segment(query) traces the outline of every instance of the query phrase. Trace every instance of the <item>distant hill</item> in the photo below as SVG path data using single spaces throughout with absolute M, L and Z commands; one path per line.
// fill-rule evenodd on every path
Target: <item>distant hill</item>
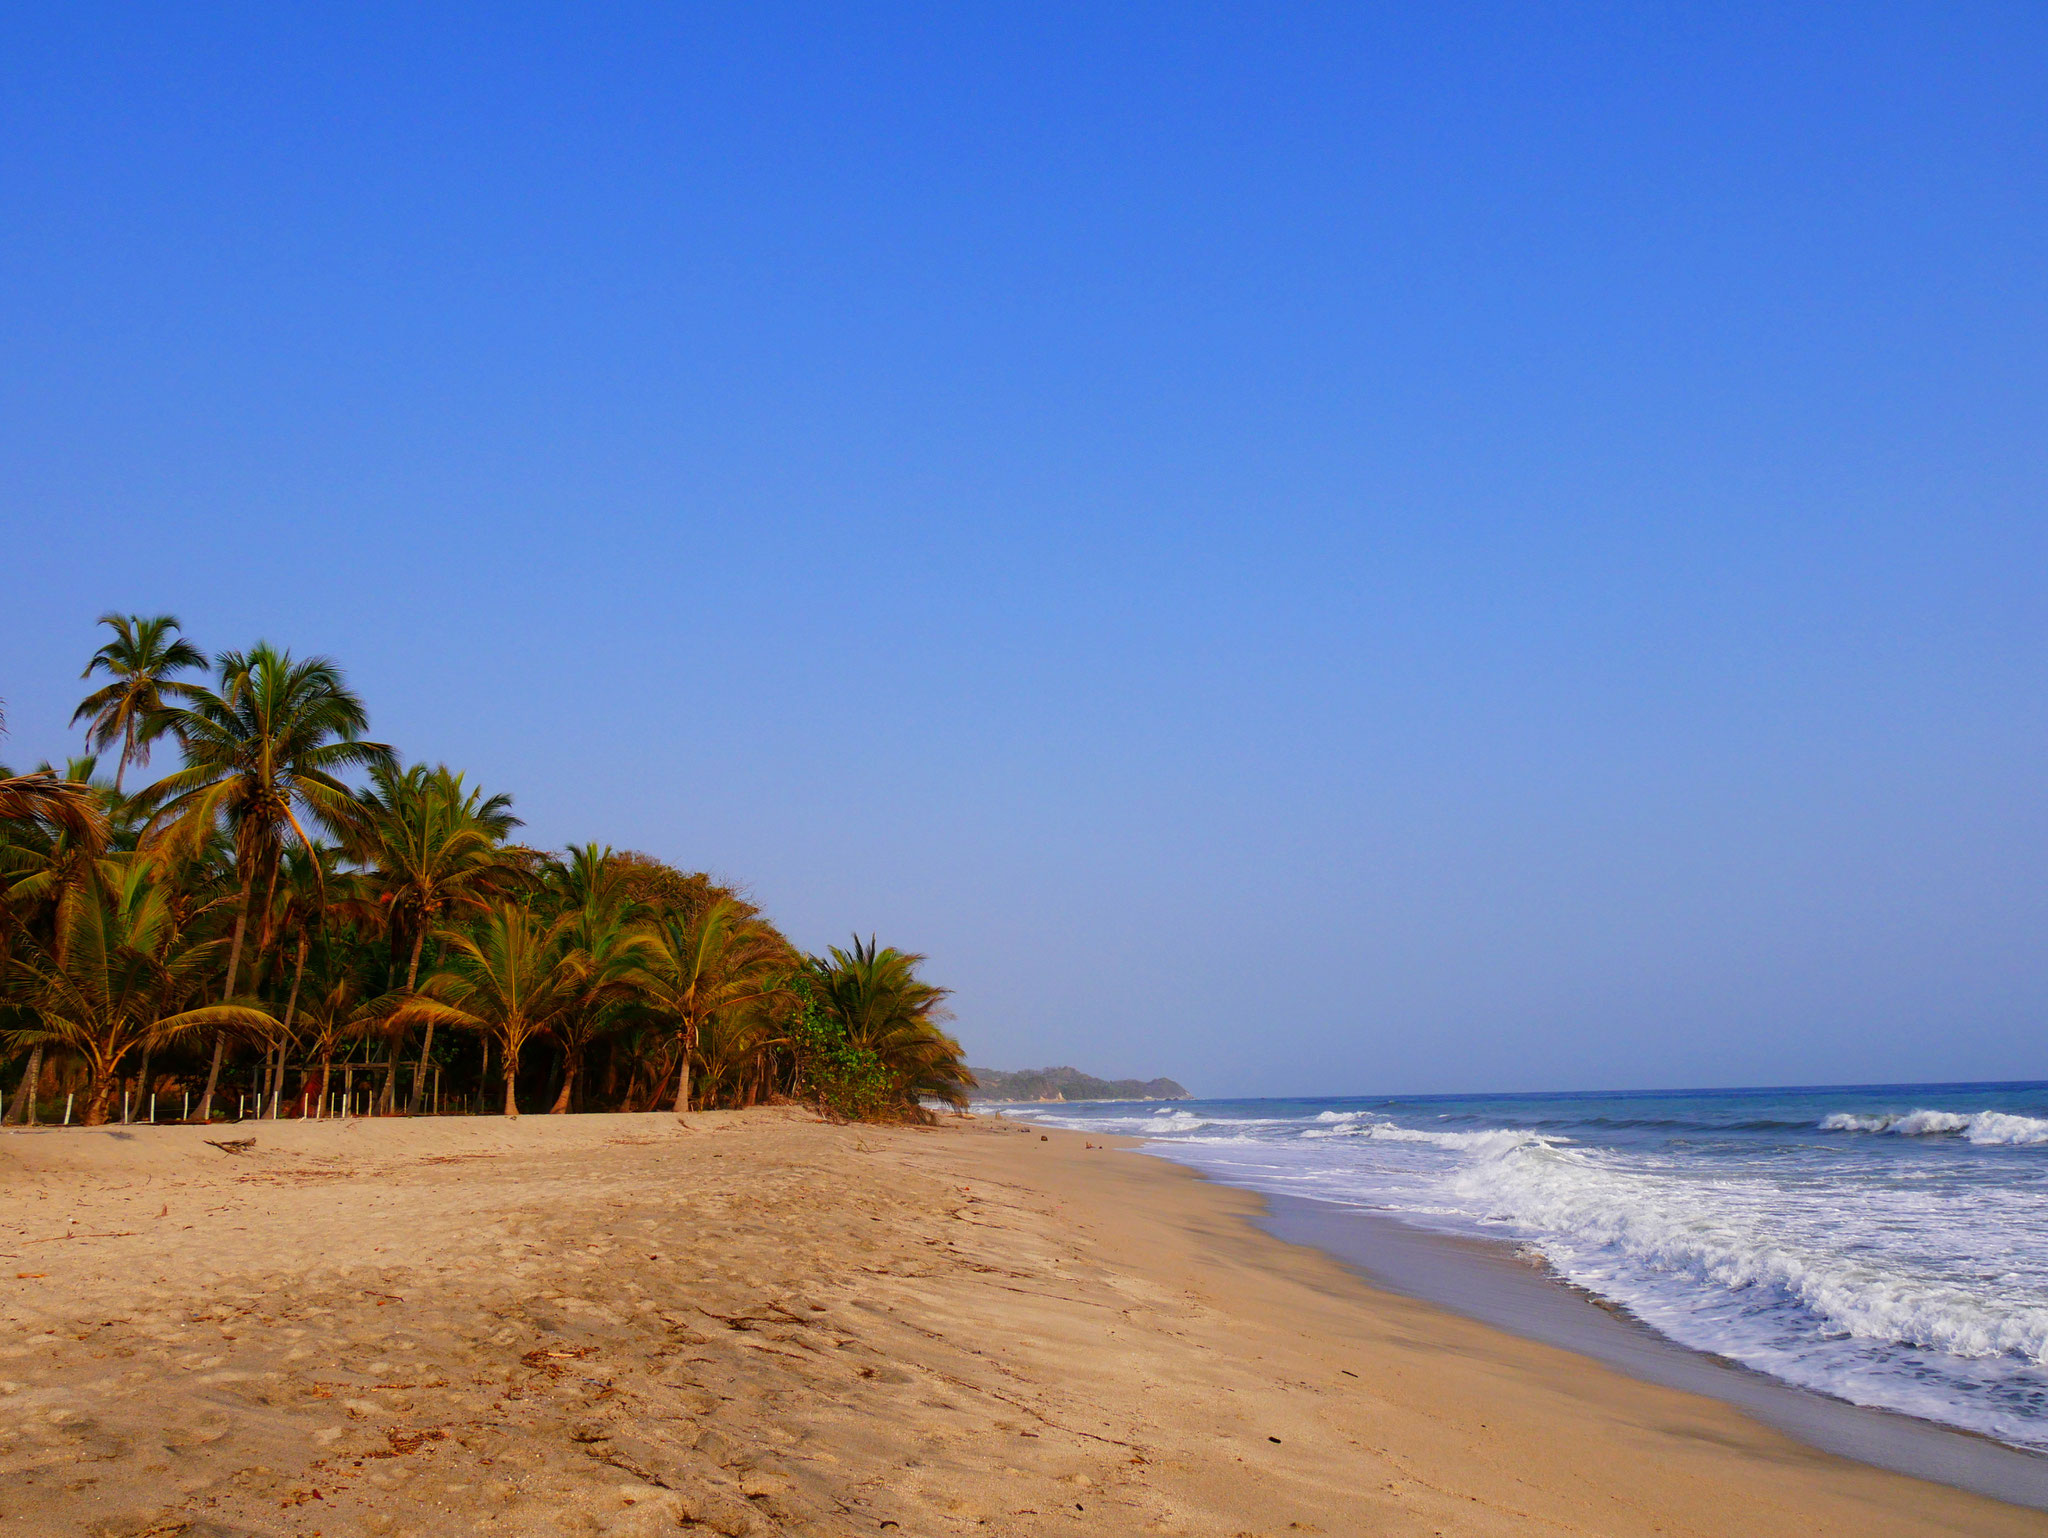
M 1107 1081 L 1087 1075 L 1071 1067 L 1050 1067 L 1042 1069 L 1007 1072 L 983 1068 L 972 1069 L 980 1087 L 971 1092 L 971 1099 L 997 1101 L 1179 1100 L 1192 1098 L 1186 1089 L 1168 1077 L 1144 1081 L 1132 1079 Z

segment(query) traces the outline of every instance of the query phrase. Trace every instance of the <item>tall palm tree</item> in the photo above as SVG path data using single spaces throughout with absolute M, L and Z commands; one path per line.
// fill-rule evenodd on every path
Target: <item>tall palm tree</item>
M 223 998 L 233 999 L 255 887 L 274 879 L 283 850 L 290 843 L 311 846 L 315 829 L 336 834 L 351 826 L 358 807 L 341 773 L 391 762 L 389 747 L 362 739 L 368 714 L 333 662 L 320 656 L 301 660 L 261 642 L 247 653 L 225 653 L 216 659 L 217 688 L 192 687 L 186 703 L 161 712 L 163 728 L 176 735 L 185 756 L 184 767 L 153 785 L 139 797 L 155 811 L 151 827 L 171 849 L 198 848 L 216 827 L 231 834 L 239 893 Z M 212 1064 L 196 1117 L 208 1119 L 225 1037 L 216 1037 Z
M 871 1053 L 893 1082 L 901 1110 L 910 1110 L 928 1096 L 964 1109 L 967 1089 L 975 1083 L 958 1042 L 939 1028 L 938 1021 L 949 1017 L 944 1003 L 951 993 L 916 976 L 926 956 L 878 947 L 873 936 L 865 945 L 855 936 L 850 952 L 831 947 L 827 958 L 811 960 L 812 996 L 851 1046 Z
M 502 901 L 490 905 L 468 931 L 444 930 L 439 935 L 449 954 L 418 994 L 400 1005 L 398 1016 L 418 1020 L 434 1019 L 475 1029 L 500 1049 L 504 1116 L 517 1118 L 516 1079 L 523 1046 L 578 1003 L 585 976 L 585 962 L 568 940 L 566 920 L 547 921 L 516 902 Z
M 115 635 L 94 653 L 81 677 L 87 679 L 104 670 L 114 680 L 82 700 L 72 718 L 72 725 L 87 719 L 87 745 L 99 754 L 120 743 L 114 784 L 118 796 L 127 766 L 147 764 L 152 739 L 160 734 L 167 699 L 191 698 L 195 686 L 171 678 L 177 672 L 206 669 L 207 659 L 198 648 L 176 634 L 182 627 L 175 616 L 123 615 L 109 611 L 97 620 Z
M 89 1080 L 85 1123 L 103 1124 L 126 1055 L 208 1025 L 259 1030 L 275 1029 L 276 1022 L 260 1009 L 226 1004 L 190 1009 L 182 1008 L 214 963 L 219 941 L 191 941 L 180 929 L 151 862 L 129 856 L 116 884 L 98 886 L 85 902 L 69 905 L 58 914 L 61 945 L 45 946 L 31 939 L 18 944 L 3 982 L 10 1001 L 31 1013 L 36 1023 L 5 1033 L 13 1045 L 55 1041 L 77 1053 L 86 1063 Z
M 636 983 L 648 1007 L 670 1025 L 675 1037 L 677 1085 L 673 1109 L 681 1116 L 691 1105 L 691 1063 L 706 1023 L 722 1012 L 767 1000 L 780 992 L 790 955 L 786 942 L 770 927 L 750 917 L 742 917 L 739 904 L 723 896 L 695 913 L 668 916 L 651 931 L 652 949 Z
M 404 991 L 416 991 L 423 945 L 430 931 L 458 908 L 478 908 L 515 886 L 522 873 L 499 853 L 507 833 L 521 825 L 506 794 L 487 795 L 444 766 L 415 765 L 400 772 L 393 764 L 373 767 L 370 786 L 360 794 L 351 853 L 370 870 L 395 943 L 411 938 Z M 409 1099 L 408 1114 L 418 1113 L 435 1024 L 428 1018 Z M 381 1099 L 385 1111 L 392 1109 L 400 1041 L 393 1040 Z

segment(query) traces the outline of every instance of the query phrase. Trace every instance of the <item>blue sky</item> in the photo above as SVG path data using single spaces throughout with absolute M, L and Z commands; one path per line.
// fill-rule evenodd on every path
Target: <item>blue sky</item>
M 603 839 L 740 879 L 806 945 L 860 931 L 930 953 L 976 1062 L 1175 1075 L 1206 1093 L 1499 1089 L 2048 1076 L 2048 518 L 2048 15 L 2032 4 L 1861 6 L 850 7 L 5 7 L 0 19 L 0 497 L 9 563 L 0 665 L 15 764 L 58 753 L 101 610 L 175 611 L 209 648 L 267 637 L 344 662 L 386 740 L 513 792 L 537 842 Z

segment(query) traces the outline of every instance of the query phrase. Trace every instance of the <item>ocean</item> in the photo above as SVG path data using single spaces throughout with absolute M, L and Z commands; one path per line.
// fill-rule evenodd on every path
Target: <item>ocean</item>
M 2031 1450 L 2048 1451 L 2048 1082 L 1666 1092 L 1010 1105 L 1000 1113 L 1027 1122 L 1146 1138 L 1146 1148 L 1235 1186 L 1362 1209 L 1441 1233 L 1506 1241 L 1538 1256 L 1558 1275 L 1680 1343 L 1835 1398 L 1933 1420 Z

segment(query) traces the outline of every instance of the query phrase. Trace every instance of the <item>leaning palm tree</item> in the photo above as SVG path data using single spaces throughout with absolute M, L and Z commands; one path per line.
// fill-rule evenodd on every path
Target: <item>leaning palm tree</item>
M 652 950 L 636 983 L 648 1009 L 668 1023 L 674 1035 L 676 1086 L 673 1109 L 680 1116 L 691 1106 L 691 1068 L 705 1024 L 723 1012 L 766 1001 L 780 993 L 791 954 L 786 942 L 769 926 L 743 914 L 733 899 L 721 897 L 696 913 L 669 916 L 651 930 Z
M 523 873 L 500 855 L 503 840 L 521 821 L 511 813 L 508 794 L 486 795 L 446 767 L 378 765 L 371 770 L 371 785 L 360 794 L 350 851 L 369 871 L 394 941 L 410 940 L 404 991 L 415 992 L 423 948 L 427 935 L 455 909 L 478 908 L 517 885 Z M 407 1111 L 418 1112 L 432 1046 L 434 1021 L 428 1018 Z M 381 1098 L 384 1111 L 392 1110 L 401 1041 L 393 1040 Z
M 499 1048 L 503 1087 L 503 1114 L 517 1118 L 516 1079 L 523 1047 L 578 1003 L 587 965 L 568 939 L 565 920 L 547 921 L 514 901 L 492 903 L 468 930 L 443 930 L 437 937 L 448 949 L 448 955 L 416 995 L 401 1004 L 393 1017 L 401 1022 L 434 1020 L 475 1029 Z
M 352 825 L 356 802 L 340 774 L 389 762 L 391 749 L 362 739 L 368 718 L 360 699 L 346 687 L 339 668 L 327 658 L 297 659 L 262 642 L 247 653 L 225 653 L 216 659 L 217 689 L 192 687 L 187 703 L 161 712 L 162 727 L 178 737 L 186 765 L 141 793 L 140 799 L 154 810 L 150 831 L 173 851 L 197 849 L 219 827 L 231 834 L 239 896 L 222 997 L 234 997 L 255 887 L 273 879 L 287 844 L 310 846 L 316 830 L 336 833 Z M 212 1064 L 196 1117 L 209 1118 L 225 1037 L 216 1037 Z
M 207 1026 L 265 1031 L 278 1024 L 267 1012 L 247 1005 L 222 1004 L 192 1009 L 181 1008 L 215 962 L 219 941 L 191 941 L 174 921 L 172 907 L 151 863 L 131 856 L 116 883 L 96 889 L 86 901 L 68 906 L 57 916 L 62 945 L 46 946 L 33 940 L 18 941 L 3 983 L 8 1000 L 33 1016 L 33 1023 L 5 1033 L 11 1045 L 54 1043 L 68 1048 L 84 1060 L 89 1080 L 85 1124 L 104 1123 L 123 1060 L 130 1054 Z
M 207 659 L 199 649 L 176 634 L 182 627 L 174 616 L 123 615 L 109 611 L 97 621 L 113 630 L 115 638 L 98 648 L 81 677 L 88 679 L 103 670 L 114 680 L 87 697 L 73 714 L 72 725 L 87 719 L 87 743 L 96 752 L 103 753 L 118 743 L 121 750 L 116 766 L 115 791 L 118 796 L 126 768 L 147 763 L 152 740 L 161 733 L 167 700 L 193 698 L 194 686 L 170 677 L 177 672 L 206 669 Z

